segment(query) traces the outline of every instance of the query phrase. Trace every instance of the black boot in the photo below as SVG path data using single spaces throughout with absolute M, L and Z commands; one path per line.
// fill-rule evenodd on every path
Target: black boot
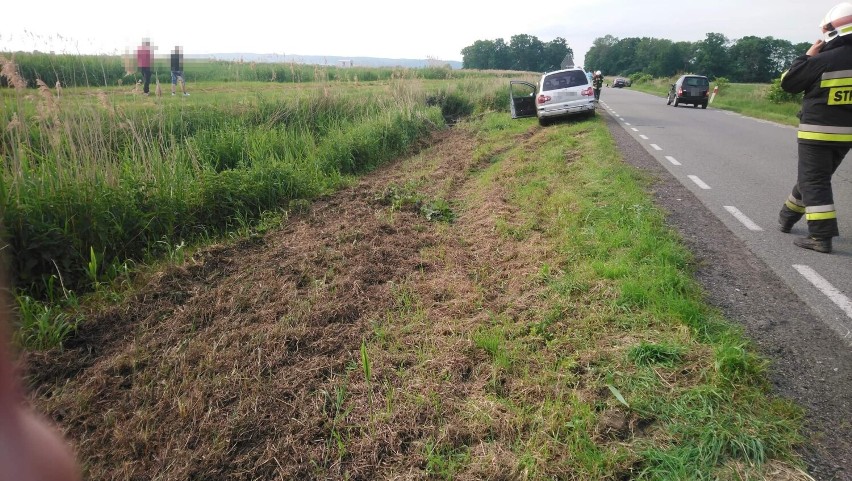
M 794 240 L 794 244 L 799 247 L 823 253 L 831 253 L 832 249 L 832 241 L 831 237 L 821 238 L 810 236 L 806 237 L 800 238 Z
M 779 223 L 778 227 L 781 232 L 785 233 L 789 233 L 794 225 L 799 221 L 802 216 L 803 215 L 790 212 L 785 212 L 783 209 L 779 216 Z

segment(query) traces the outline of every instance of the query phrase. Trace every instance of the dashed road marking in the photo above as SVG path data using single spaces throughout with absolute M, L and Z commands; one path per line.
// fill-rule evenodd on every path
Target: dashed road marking
M 848 317 L 852 318 L 852 301 L 809 266 L 805 265 L 793 265 L 792 267 L 795 269 L 840 308 Z
M 688 175 L 688 176 L 696 185 L 702 189 L 707 190 L 711 189 L 711 187 L 705 183 L 698 177 L 694 175 Z
M 650 144 L 651 147 L 658 151 L 662 151 L 663 149 L 659 146 L 656 144 L 652 144 L 654 143 Z
M 673 157 L 671 156 L 665 156 L 666 160 L 667 160 L 672 164 L 676 166 L 678 166 L 683 165 Z
M 724 206 L 725 209 L 730 213 L 746 227 L 752 231 L 763 231 L 763 229 L 754 222 L 737 208 L 733 206 Z
M 644 135 L 640 135 L 640 138 L 644 139 L 642 140 L 647 140 L 649 139 L 648 136 Z
M 632 127 L 631 130 L 635 131 L 633 132 L 637 132 L 640 131 L 636 128 Z
M 630 126 L 631 124 L 627 122 L 625 122 L 626 127 L 627 126 Z

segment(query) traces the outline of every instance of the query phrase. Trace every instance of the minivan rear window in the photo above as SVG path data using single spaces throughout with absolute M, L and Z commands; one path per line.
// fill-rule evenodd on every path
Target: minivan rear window
M 702 87 L 710 85 L 706 78 L 698 77 L 688 77 L 684 79 L 684 84 L 688 86 L 695 86 Z
M 588 79 L 583 71 L 577 70 L 554 73 L 546 76 L 543 83 L 542 90 L 546 91 L 578 86 L 585 85 L 589 83 Z

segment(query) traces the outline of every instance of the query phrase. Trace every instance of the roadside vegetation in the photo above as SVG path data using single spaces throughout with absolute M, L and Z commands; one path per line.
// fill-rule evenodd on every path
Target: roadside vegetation
M 63 425 L 78 448 L 88 479 L 489 479 L 808 480 L 796 456 L 800 410 L 771 394 L 763 361 L 733 324 L 705 302 L 692 273 L 693 261 L 647 192 L 652 181 L 624 163 L 600 119 L 564 121 L 543 129 L 532 120 L 509 120 L 505 78 L 434 80 L 403 76 L 374 82 L 331 80 L 288 86 L 245 82 L 196 84 L 191 98 L 141 97 L 126 86 L 101 89 L 6 89 L 2 91 L 3 218 L 18 289 L 21 344 L 26 348 L 32 403 Z
M 285 212 L 344 185 L 348 177 L 367 171 L 413 148 L 431 132 L 475 111 L 489 110 L 507 102 L 500 90 L 503 83 L 492 78 L 453 82 L 404 78 L 372 83 L 322 81 L 287 89 L 266 84 L 204 84 L 193 98 L 142 97 L 137 88 L 84 89 L 52 88 L 42 82 L 37 89 L 28 89 L 10 60 L 4 64 L 4 76 L 14 88 L 0 90 L 0 149 L 5 163 L 0 185 L 0 203 L 14 282 L 25 312 L 23 339 L 27 345 L 42 346 L 48 338 L 54 344 L 73 330 L 73 320 L 55 314 L 56 307 L 75 306 L 78 293 L 92 291 L 126 276 L 136 263 L 167 257 L 181 259 L 187 246 L 248 227 L 272 214 Z M 61 335 L 49 332 L 51 316 Z
M 324 66 L 295 63 L 270 63 L 237 61 L 195 60 L 188 59 L 185 63 L 184 75 L 188 82 L 260 82 L 298 84 L 322 81 L 360 82 L 385 81 L 400 77 L 439 80 L 453 78 L 495 77 L 501 74 L 495 71 L 484 72 L 474 69 L 456 70 L 440 65 L 425 68 L 371 67 L 352 67 Z M 135 67 L 134 51 L 121 56 L 115 55 L 58 55 L 34 52 L 0 52 L 0 57 L 13 61 L 20 76 L 29 88 L 36 88 L 38 79 L 53 88 L 58 81 L 61 87 L 96 87 L 133 86 L 141 77 Z M 165 83 L 170 82 L 170 69 L 167 58 L 155 58 L 152 68 L 152 83 L 159 79 Z M 9 86 L 9 80 L 0 75 L 0 87 Z
M 763 119 L 792 126 L 798 125 L 798 119 L 796 115 L 801 106 L 801 98 L 784 93 L 777 84 L 749 84 L 728 82 L 727 79 L 711 79 L 711 94 L 714 87 L 718 86 L 719 90 L 710 107 L 733 111 L 751 117 Z M 666 78 L 652 78 L 646 75 L 639 75 L 632 83 L 630 88 L 659 96 L 664 102 L 671 85 L 676 82 L 678 76 Z

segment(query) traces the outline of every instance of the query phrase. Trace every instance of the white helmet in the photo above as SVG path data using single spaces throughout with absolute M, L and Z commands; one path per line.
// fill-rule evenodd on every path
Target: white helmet
M 824 39 L 826 43 L 838 37 L 847 35 L 852 33 L 852 3 L 844 2 L 836 5 L 830 9 L 821 22 L 819 26 L 820 29 L 827 29 L 824 33 Z
M 595 71 L 595 75 L 599 76 L 601 75 L 601 71 L 600 70 L 596 70 L 598 71 Z

